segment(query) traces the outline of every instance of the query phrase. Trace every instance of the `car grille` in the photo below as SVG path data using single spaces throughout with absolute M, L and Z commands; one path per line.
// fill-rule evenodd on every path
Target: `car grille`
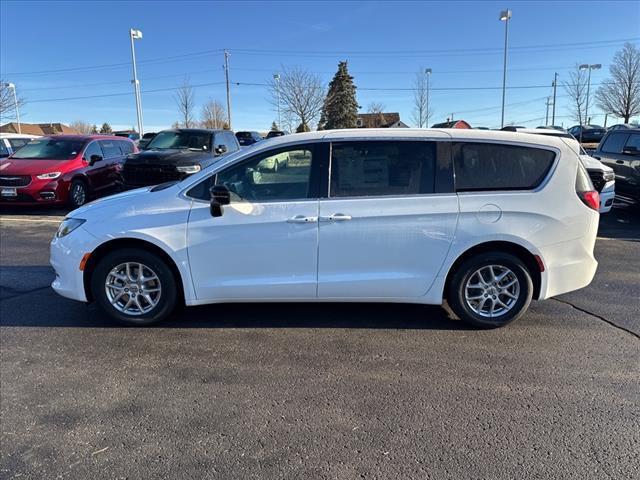
M 132 165 L 125 163 L 122 172 L 123 178 L 126 185 L 137 186 L 146 186 L 155 185 L 170 181 L 181 180 L 184 175 L 177 171 L 174 165 Z
M 589 170 L 588 173 L 591 180 L 594 186 L 598 192 L 601 192 L 606 182 L 604 176 L 604 172 L 596 170 Z
M 0 203 L 25 202 L 30 203 L 37 201 L 33 198 L 33 197 L 27 194 L 22 193 L 18 193 L 17 196 L 13 197 L 1 197 L 0 195 Z
M 0 176 L 0 187 L 21 187 L 28 186 L 31 182 L 31 176 Z

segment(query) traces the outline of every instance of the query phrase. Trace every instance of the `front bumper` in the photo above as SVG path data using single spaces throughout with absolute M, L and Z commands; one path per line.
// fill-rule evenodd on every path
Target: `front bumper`
M 32 176 L 32 180 L 29 185 L 22 187 L 7 187 L 16 189 L 17 196 L 0 196 L 0 203 L 3 205 L 55 205 L 65 203 L 67 199 L 68 189 L 68 183 L 59 179 L 57 180 L 39 180 Z
M 612 209 L 615 196 L 615 181 L 611 181 L 606 183 L 600 193 L 600 204 L 599 213 L 608 213 Z
M 93 251 L 97 246 L 97 239 L 81 226 L 65 237 L 59 238 L 54 236 L 50 245 L 50 263 L 55 272 L 55 278 L 51 285 L 54 290 L 59 294 L 64 297 L 84 302 L 88 302 L 84 286 L 84 273 L 80 268 L 80 264 L 84 255 Z

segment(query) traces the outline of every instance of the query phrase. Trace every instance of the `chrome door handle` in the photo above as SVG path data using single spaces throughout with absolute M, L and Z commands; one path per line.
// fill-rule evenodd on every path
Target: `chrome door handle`
M 319 217 L 309 217 L 301 215 L 297 215 L 287 220 L 287 223 L 313 223 L 317 222 L 318 218 Z
M 326 217 L 320 217 L 320 220 L 329 222 L 330 221 L 345 221 L 352 220 L 352 216 L 343 214 L 341 213 L 336 213 Z

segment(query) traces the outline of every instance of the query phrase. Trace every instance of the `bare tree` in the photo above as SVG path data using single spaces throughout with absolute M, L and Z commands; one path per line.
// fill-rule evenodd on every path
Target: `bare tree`
M 386 108 L 386 107 L 383 103 L 377 102 L 372 102 L 368 105 L 367 109 L 367 113 L 376 114 L 382 114 Z
M 225 128 L 228 123 L 226 111 L 223 105 L 220 101 L 211 98 L 203 105 L 202 109 L 200 125 L 204 128 L 217 129 Z
M 640 50 L 631 43 L 625 43 L 622 50 L 617 52 L 609 69 L 611 78 L 606 80 L 598 89 L 596 93 L 596 103 L 603 111 L 624 119 L 625 124 L 629 122 L 629 118 L 640 113 Z
M 563 83 L 566 92 L 570 100 L 570 106 L 569 108 L 570 118 L 575 121 L 580 125 L 584 124 L 588 120 L 583 118 L 584 111 L 586 106 L 587 92 L 587 76 L 586 71 L 584 71 L 577 68 L 569 73 L 569 81 Z
M 428 127 L 429 121 L 433 114 L 429 100 L 428 80 L 423 68 L 416 73 L 414 81 L 414 108 L 412 114 L 412 119 L 418 128 Z
M 175 99 L 180 116 L 180 123 L 183 128 L 190 128 L 195 126 L 194 112 L 195 110 L 195 96 L 193 88 L 188 79 L 185 79 L 181 87 L 180 86 L 175 95 Z
M 1 79 L 0 80 L 0 116 L 4 119 L 15 119 L 16 103 L 14 97 L 14 93 L 13 89 L 8 87 L 8 83 Z M 17 97 L 17 106 L 19 110 L 25 103 L 25 100 L 21 97 Z
M 324 102 L 325 90 L 319 77 L 299 67 L 288 68 L 282 66 L 279 84 L 273 78 L 270 83 L 271 102 L 274 106 L 278 106 L 278 89 L 280 94 L 280 105 L 283 122 L 291 132 L 291 127 L 300 124 L 308 126 L 316 123 L 320 115 Z
M 88 122 L 81 120 L 76 120 L 72 122 L 71 122 L 69 126 L 69 127 L 78 131 L 83 134 L 89 134 L 93 133 L 95 126 L 92 124 Z

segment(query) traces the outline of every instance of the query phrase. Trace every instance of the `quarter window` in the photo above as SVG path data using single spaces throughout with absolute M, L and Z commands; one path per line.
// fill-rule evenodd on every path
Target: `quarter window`
M 621 153 L 626 140 L 629 135 L 622 133 L 612 133 L 607 137 L 602 146 L 601 151 L 605 153 Z
M 535 148 L 500 144 L 482 143 L 457 143 L 454 149 L 454 164 L 456 191 L 509 190 L 532 189 L 538 187 L 550 170 L 556 154 L 552 151 Z
M 247 160 L 230 166 L 217 174 L 204 180 L 188 191 L 187 195 L 199 199 L 208 201 L 210 197 L 209 188 L 213 185 L 225 185 L 231 192 L 231 202 L 262 202 L 307 199 L 310 195 L 311 176 L 313 157 L 313 146 L 297 146 L 282 149 L 273 150 L 254 156 Z
M 331 182 L 330 197 L 380 196 L 407 195 L 431 193 L 434 191 L 434 173 L 436 153 L 435 142 L 417 141 L 379 141 L 357 142 L 333 143 L 331 158 Z
M 117 141 L 113 140 L 101 140 L 100 143 L 106 159 L 117 157 L 122 155 Z

